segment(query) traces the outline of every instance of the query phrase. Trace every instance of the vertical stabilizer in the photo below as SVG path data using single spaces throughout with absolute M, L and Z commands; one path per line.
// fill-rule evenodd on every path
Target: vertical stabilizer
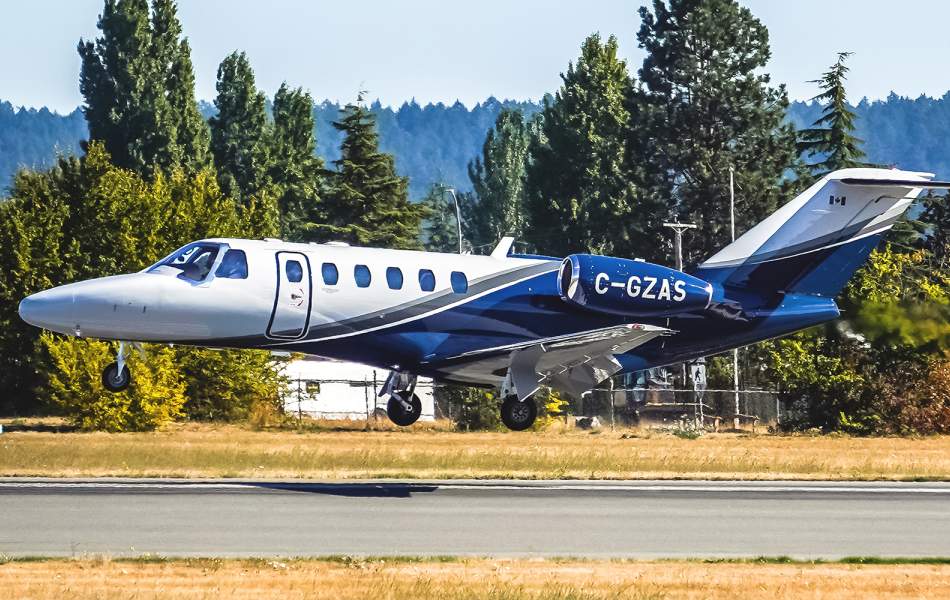
M 696 276 L 726 287 L 750 288 L 759 291 L 809 294 L 830 297 L 836 296 L 885 235 L 901 217 L 924 188 L 949 188 L 950 183 L 931 181 L 932 174 L 887 169 L 857 168 L 841 170 L 830 173 L 729 245 L 700 265 Z

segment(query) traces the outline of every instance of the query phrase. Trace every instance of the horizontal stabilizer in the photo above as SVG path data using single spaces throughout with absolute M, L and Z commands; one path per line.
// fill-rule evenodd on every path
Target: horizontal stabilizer
M 944 181 L 928 181 L 893 179 L 846 178 L 845 178 L 842 178 L 839 182 L 845 185 L 862 186 L 892 187 L 897 186 L 903 186 L 915 188 L 938 189 L 950 189 L 950 182 Z

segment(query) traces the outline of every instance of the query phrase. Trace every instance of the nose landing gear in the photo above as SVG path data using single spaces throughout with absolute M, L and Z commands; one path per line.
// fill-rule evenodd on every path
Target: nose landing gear
M 113 393 L 118 393 L 128 388 L 131 382 L 131 377 L 130 372 L 125 362 L 128 355 L 128 350 L 125 342 L 120 342 L 118 351 L 116 361 L 107 365 L 102 374 L 102 383 L 106 390 Z

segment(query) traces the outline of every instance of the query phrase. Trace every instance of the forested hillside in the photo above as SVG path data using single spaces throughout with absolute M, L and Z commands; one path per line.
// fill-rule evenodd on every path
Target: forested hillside
M 519 108 L 528 115 L 538 111 L 540 105 L 531 102 L 503 101 L 491 97 L 469 109 L 459 102 L 449 106 L 439 103 L 422 106 L 412 100 L 395 109 L 374 102 L 369 109 L 376 115 L 380 136 L 380 149 L 394 155 L 398 172 L 410 178 L 410 196 L 414 199 L 422 199 L 431 183 L 444 182 L 466 192 L 472 188 L 466 170 L 467 165 L 480 151 L 486 134 L 503 108 Z M 52 164 L 58 152 L 78 152 L 80 140 L 87 136 L 86 123 L 79 108 L 65 117 L 45 109 L 16 109 L 7 102 L 0 102 L 0 188 L 5 190 L 18 167 L 45 168 Z M 341 104 L 324 101 L 314 105 L 317 153 L 328 162 L 338 158 L 342 134 L 330 124 L 340 116 Z M 206 118 L 214 114 L 214 105 L 201 101 L 200 108 Z
M 410 196 L 415 199 L 422 199 L 431 183 L 444 182 L 466 192 L 472 188 L 465 167 L 480 151 L 487 132 L 503 108 L 519 108 L 527 115 L 540 111 L 540 103 L 499 100 L 491 97 L 469 109 L 459 102 L 449 106 L 439 103 L 422 106 L 414 101 L 405 103 L 397 109 L 373 103 L 370 108 L 377 116 L 381 150 L 394 154 L 398 173 L 410 177 Z M 924 96 L 914 99 L 893 95 L 882 101 L 862 101 L 853 107 L 857 117 L 857 135 L 865 141 L 864 148 L 873 163 L 935 172 L 941 177 L 950 177 L 950 94 L 937 99 Z M 79 109 L 65 116 L 42 109 L 15 108 L 8 102 L 0 102 L 0 183 L 5 189 L 18 166 L 40 168 L 49 166 L 58 152 L 74 152 L 86 134 L 86 124 Z M 341 135 L 330 123 L 339 116 L 341 105 L 324 100 L 314 107 L 318 154 L 328 161 L 338 158 Z M 811 125 L 822 109 L 817 103 L 792 102 L 789 109 L 789 118 L 798 129 Z M 202 101 L 201 108 L 206 117 L 213 113 L 213 105 Z
M 934 172 L 941 178 L 950 177 L 950 91 L 941 98 L 920 97 L 913 99 L 892 94 L 884 101 L 873 101 L 863 100 L 851 108 L 856 116 L 856 135 L 864 141 L 863 147 L 869 162 L 886 166 L 897 166 L 906 169 Z M 819 115 L 823 108 L 816 103 L 792 102 L 789 109 L 789 118 L 797 128 L 808 127 Z
M 46 108 L 37 109 L 15 108 L 11 103 L 0 100 L 0 196 L 3 196 L 14 172 L 20 167 L 40 169 L 49 167 L 53 163 L 57 153 L 79 153 L 79 141 L 87 135 L 87 126 L 81 110 L 77 109 L 65 116 L 50 111 Z

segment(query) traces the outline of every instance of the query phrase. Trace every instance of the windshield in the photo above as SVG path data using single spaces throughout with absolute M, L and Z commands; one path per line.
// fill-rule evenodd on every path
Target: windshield
M 220 249 L 220 245 L 211 243 L 195 243 L 187 246 L 173 253 L 163 260 L 149 268 L 149 272 L 168 267 L 180 270 L 179 277 L 195 281 L 203 281 L 209 274 Z

